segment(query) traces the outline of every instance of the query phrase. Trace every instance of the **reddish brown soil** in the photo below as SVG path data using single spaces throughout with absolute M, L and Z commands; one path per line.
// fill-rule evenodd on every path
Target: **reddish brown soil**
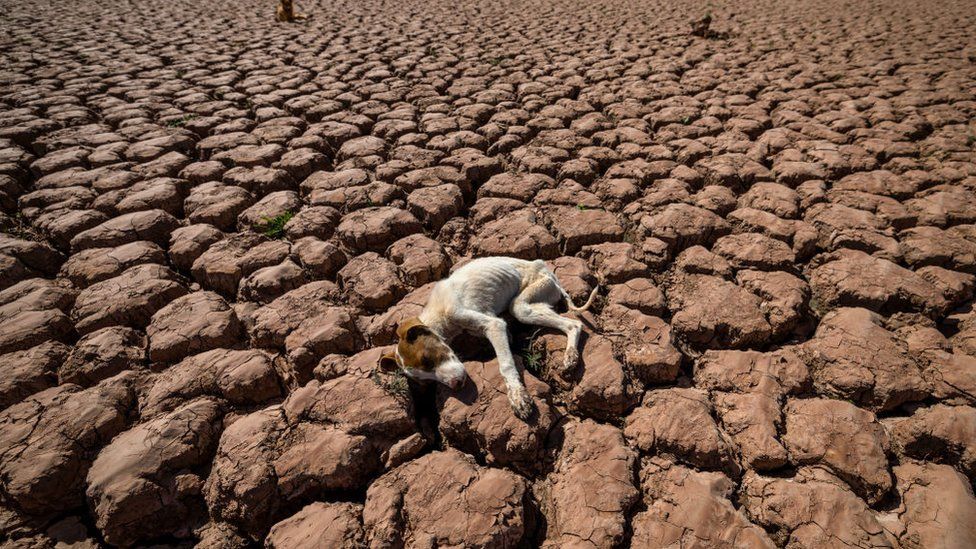
M 712 3 L 654 0 L 301 1 L 307 20 L 278 24 L 273 0 L 1 1 L 0 10 L 0 546 L 25 548 L 118 546 L 197 547 L 976 547 L 976 314 L 972 309 L 976 280 L 976 4 L 970 1 L 757 1 Z M 538 412 L 526 423 L 513 416 L 493 356 L 477 338 L 458 343 L 472 380 L 457 393 L 374 372 L 401 319 L 417 314 L 434 282 L 468 259 L 486 254 L 546 259 L 576 301 L 600 285 L 577 371 L 561 371 L 564 337 L 512 323 L 512 337 Z

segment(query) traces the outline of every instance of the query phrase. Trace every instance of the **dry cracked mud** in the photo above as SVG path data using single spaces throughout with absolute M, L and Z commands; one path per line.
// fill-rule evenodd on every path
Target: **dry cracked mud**
M 95 547 L 309 548 L 320 547 L 976 547 L 976 3 L 961 0 L 887 1 L 491 0 L 299 1 L 307 19 L 276 23 L 274 0 L 68 0 L 53 2 L 0 0 L 0 546 L 14 548 Z M 493 355 L 477 337 L 457 343 L 472 379 L 458 393 L 375 372 L 400 320 L 417 314 L 435 283 L 473 256 L 543 258 L 577 302 L 599 287 L 576 370 L 562 368 L 563 336 L 512 322 L 512 341 L 537 412 L 527 423 L 513 417 Z

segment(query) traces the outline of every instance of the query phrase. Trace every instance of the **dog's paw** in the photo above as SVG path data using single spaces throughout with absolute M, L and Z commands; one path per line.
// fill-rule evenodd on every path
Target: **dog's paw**
M 513 411 L 516 416 L 524 421 L 528 419 L 532 414 L 535 408 L 533 399 L 529 395 L 523 387 L 509 389 L 508 395 Z
M 574 347 L 566 347 L 564 356 L 563 373 L 568 374 L 572 373 L 579 364 L 580 357 L 578 349 Z

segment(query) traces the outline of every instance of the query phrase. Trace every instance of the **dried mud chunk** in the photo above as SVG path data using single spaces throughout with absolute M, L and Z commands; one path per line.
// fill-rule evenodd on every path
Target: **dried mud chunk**
M 46 234 L 59 249 L 66 249 L 70 247 L 70 241 L 78 234 L 109 220 L 109 216 L 99 211 L 87 210 L 55 210 L 41 215 L 34 222 L 35 226 Z
M 933 396 L 938 399 L 950 399 L 976 405 L 976 357 L 959 352 L 951 353 L 941 352 L 933 359 L 923 373 L 926 379 L 931 381 L 933 388 Z
M 129 268 L 137 265 L 150 263 L 162 265 L 166 263 L 166 255 L 162 249 L 154 243 L 143 241 L 138 241 L 112 248 L 92 248 L 84 250 L 73 255 L 62 265 L 60 275 L 66 277 L 77 287 L 84 288 L 92 284 L 113 278 Z
M 71 348 L 59 342 L 49 341 L 26 350 L 0 355 L 0 373 L 0 411 L 19 402 L 31 395 L 58 384 L 56 372 L 67 356 Z
M 25 350 L 49 340 L 70 341 L 74 330 L 71 320 L 59 310 L 53 309 L 46 310 L 24 310 L 14 313 L 0 320 L 0 353 L 7 353 Z
M 695 168 L 701 173 L 707 183 L 735 188 L 742 187 L 748 187 L 753 183 L 759 181 L 768 181 L 772 179 L 772 175 L 765 167 L 744 155 L 732 153 L 701 160 L 695 164 Z
M 233 231 L 239 215 L 254 203 L 254 197 L 247 190 L 231 185 L 224 185 L 217 182 L 210 182 L 194 187 L 184 202 L 184 208 L 188 220 L 192 223 L 209 224 L 226 231 Z
M 731 232 L 731 228 L 725 220 L 713 213 L 698 207 L 685 204 L 669 204 L 660 211 L 656 213 L 644 216 L 640 221 L 641 227 L 645 229 L 648 235 L 659 239 L 667 243 L 672 252 L 676 252 L 693 245 L 708 245 L 718 238 Z
M 945 465 L 906 463 L 893 468 L 902 505 L 894 511 L 901 525 L 885 524 L 887 529 L 897 536 L 903 547 L 915 548 L 934 547 L 969 547 L 976 544 L 976 527 L 969 518 L 976 514 L 976 502 L 970 482 L 955 470 Z
M 338 246 L 331 242 L 324 242 L 314 237 L 305 237 L 294 242 L 292 249 L 303 268 L 310 272 L 315 277 L 332 277 L 346 261 L 346 256 Z
M 960 236 L 958 232 L 944 231 L 935 227 L 915 227 L 902 232 L 899 236 L 905 262 L 916 268 L 929 265 L 941 266 L 950 269 L 971 273 L 976 273 L 976 242 L 970 240 Z
M 764 344 L 772 334 L 772 329 L 761 309 L 763 304 L 760 298 L 741 287 L 714 276 L 690 275 L 680 279 L 669 292 L 669 307 L 674 313 L 672 325 L 678 335 L 697 345 L 714 348 L 719 346 L 746 347 Z
M 149 358 L 154 362 L 175 362 L 187 356 L 219 347 L 230 347 L 237 343 L 242 334 L 242 326 L 235 313 L 219 295 L 211 292 L 202 291 L 188 294 L 174 300 L 154 314 L 146 332 L 149 344 Z
M 664 294 L 654 283 L 651 279 L 643 278 L 633 278 L 619 284 L 615 284 L 609 288 L 607 299 L 608 304 L 614 304 L 637 310 L 645 314 L 659 316 L 663 315 L 667 310 Z
M 126 270 L 117 277 L 94 284 L 80 293 L 71 312 L 71 316 L 79 333 L 84 334 L 109 326 L 118 325 L 141 329 L 148 325 L 153 314 L 176 298 L 186 294 L 186 290 L 178 281 L 178 276 L 166 267 L 153 264 L 137 265 Z
M 804 332 L 807 326 L 802 323 L 808 319 L 808 304 L 810 296 L 810 288 L 804 280 L 785 272 L 779 271 L 772 272 L 746 270 L 737 272 L 736 283 L 764 300 L 760 307 L 773 329 L 773 336 L 777 338 L 786 336 L 794 330 Z
M 493 256 L 510 256 L 528 260 L 541 259 L 553 259 L 559 255 L 556 239 L 542 226 L 538 223 L 535 214 L 527 210 L 518 210 L 486 224 L 480 229 L 471 241 L 471 249 L 476 257 Z
M 584 257 L 588 257 L 589 262 L 601 280 L 609 284 L 616 284 L 623 283 L 631 279 L 647 276 L 651 271 L 651 266 L 656 266 L 653 258 L 649 260 L 639 248 L 628 242 L 617 242 L 586 246 L 582 249 Z
M 633 482 L 637 453 L 627 446 L 619 429 L 612 426 L 598 424 L 590 420 L 568 423 L 564 428 L 563 441 L 554 471 L 547 477 L 541 505 L 547 517 L 547 538 L 542 547 L 561 547 L 567 544 L 582 544 L 594 547 L 611 546 L 623 540 L 626 526 L 626 513 L 640 496 Z
M 890 410 L 906 402 L 925 399 L 929 394 L 930 388 L 919 367 L 908 354 L 899 340 L 882 326 L 882 318 L 866 309 L 846 308 L 833 311 L 823 318 L 814 337 L 803 346 L 809 357 L 816 387 L 821 394 L 833 394 L 877 410 Z
M 613 213 L 603 210 L 576 208 L 558 208 L 550 213 L 552 229 L 558 239 L 562 241 L 566 253 L 574 253 L 584 246 L 619 240 L 623 238 L 624 230 Z
M 284 225 L 284 230 L 289 239 L 295 240 L 310 236 L 322 239 L 332 238 L 340 219 L 340 213 L 334 208 L 323 206 L 311 206 L 300 210 Z
M 237 225 L 239 229 L 244 230 L 251 228 L 259 231 L 272 220 L 283 215 L 292 215 L 301 208 L 302 203 L 297 193 L 293 191 L 279 191 L 268 194 L 239 214 L 237 218 Z
M 203 399 L 186 405 L 170 413 L 141 424 L 117 437 L 101 451 L 88 472 L 86 493 L 98 527 L 107 542 L 117 545 L 129 545 L 139 540 L 150 539 L 169 534 L 178 537 L 191 537 L 192 514 L 200 515 L 197 509 L 200 478 L 187 471 L 208 462 L 219 437 L 221 410 L 215 401 Z
M 355 250 L 383 252 L 393 242 L 410 234 L 421 232 L 420 222 L 409 212 L 394 207 L 379 207 L 360 210 L 346 215 L 339 224 L 337 231 L 337 235 L 342 242 Z
M 523 500 L 527 487 L 523 478 L 504 470 L 481 467 L 471 458 L 454 450 L 432 453 L 394 469 L 369 486 L 363 514 L 363 524 L 371 547 L 393 547 L 405 544 L 420 546 L 462 546 L 476 548 L 500 547 L 516 547 L 524 535 Z
M 399 273 L 395 265 L 390 261 L 373 252 L 368 252 L 350 260 L 337 274 L 338 278 L 344 289 L 352 305 L 376 312 L 386 309 L 407 292 L 399 278 Z
M 919 225 L 933 225 L 938 227 L 962 223 L 976 223 L 976 198 L 971 190 L 960 186 L 939 185 L 918 194 L 923 195 L 905 201 L 905 205 L 911 212 L 917 216 Z
M 686 249 L 679 254 L 674 263 L 676 270 L 691 274 L 698 274 L 713 275 L 727 279 L 732 279 L 733 271 L 731 264 L 724 258 L 708 250 L 701 246 L 696 245 Z
M 496 360 L 488 363 L 470 362 L 465 365 L 469 378 L 461 389 L 454 391 L 439 388 L 438 401 L 440 412 L 439 428 L 446 441 L 454 447 L 484 458 L 488 465 L 512 467 L 516 470 L 530 472 L 537 470 L 541 460 L 548 433 L 556 419 L 556 415 L 547 402 L 549 395 L 548 387 L 528 372 L 524 373 L 525 389 L 534 402 L 535 412 L 527 422 L 514 416 L 507 394 L 506 387 Z
M 833 307 L 847 306 L 864 307 L 885 314 L 901 311 L 909 311 L 933 314 L 943 311 L 947 306 L 947 302 L 938 289 L 919 275 L 887 260 L 871 256 L 863 252 L 854 250 L 844 250 L 828 255 L 823 262 L 810 273 L 809 280 L 814 296 L 821 304 Z
M 672 388 L 653 391 L 646 393 L 643 404 L 637 408 L 627 417 L 624 433 L 640 450 L 651 455 L 667 453 L 698 467 L 709 469 L 726 468 L 735 471 L 731 442 L 712 417 L 712 407 L 705 392 L 695 389 Z
M 295 183 L 287 171 L 259 166 L 255 167 L 234 167 L 223 174 L 222 182 L 227 185 L 231 185 L 240 187 L 256 196 L 263 196 L 273 192 L 287 190 L 294 190 Z
M 245 406 L 265 401 L 280 395 L 281 391 L 274 364 L 275 356 L 263 351 L 251 349 L 243 350 L 215 349 L 189 357 L 163 371 L 153 379 L 152 384 L 140 403 L 140 415 L 144 418 L 151 418 L 173 410 L 184 403 L 202 396 L 210 396 L 222 398 L 237 406 Z
M 728 259 L 732 266 L 736 268 L 753 268 L 763 270 L 769 270 L 792 269 L 796 260 L 794 253 L 787 244 L 764 235 L 753 233 L 740 233 L 719 238 L 712 248 L 713 252 Z
M 310 504 L 294 515 L 274 525 L 264 542 L 267 549 L 315 549 L 321 547 L 329 547 L 339 549 L 354 549 L 364 546 L 362 525 L 361 521 L 362 505 L 350 503 L 328 503 L 316 502 Z
M 167 212 L 175 216 L 180 216 L 183 212 L 183 196 L 186 192 L 187 182 L 172 178 L 162 177 L 139 182 L 125 190 L 113 207 L 100 207 L 100 198 L 109 197 L 113 194 L 108 192 L 93 203 L 93 208 L 105 211 L 114 211 L 113 213 L 123 214 L 146 210 L 159 209 Z
M 457 185 L 450 184 L 420 188 L 411 192 L 407 199 L 408 210 L 432 230 L 437 231 L 451 218 L 459 214 L 465 205 L 461 190 Z
M 908 178 L 903 177 L 886 170 L 875 170 L 875 171 L 855 173 L 844 177 L 833 185 L 831 189 L 840 190 L 858 191 L 877 195 L 888 196 L 898 199 L 904 199 L 911 198 L 918 189 L 917 183 Z
M 13 258 L 32 271 L 49 275 L 56 274 L 63 261 L 62 255 L 45 243 L 15 238 L 0 232 L 0 255 L 7 256 Z
M 795 399 L 788 402 L 784 409 L 786 420 L 786 430 L 783 441 L 789 452 L 792 462 L 799 464 L 819 463 L 825 466 L 849 484 L 855 492 L 870 504 L 878 502 L 891 488 L 892 480 L 888 470 L 887 453 L 889 449 L 888 435 L 873 413 L 859 408 L 845 401 L 815 398 L 811 399 Z
M 33 278 L 18 283 L 0 291 L 0 321 L 5 320 L 21 312 L 28 311 L 40 311 L 54 309 L 65 311 L 69 311 L 75 300 L 78 292 L 66 285 L 61 284 L 57 281 L 40 278 Z
M 214 243 L 192 263 L 192 276 L 204 287 L 215 291 L 228 298 L 236 296 L 242 279 L 261 268 L 280 264 L 287 256 L 291 247 L 285 242 L 268 240 L 252 233 L 239 233 Z
M 317 171 L 308 176 L 301 184 L 301 189 L 304 193 L 309 194 L 316 190 L 332 191 L 350 187 L 355 187 L 365 185 L 370 182 L 369 174 L 365 170 L 359 169 L 350 169 L 332 172 L 328 171 Z
M 723 186 L 709 185 L 702 189 L 692 197 L 694 205 L 723 216 L 736 208 L 736 201 L 735 194 L 729 189 Z
M 61 383 L 72 383 L 83 386 L 88 386 L 128 370 L 144 365 L 146 360 L 146 337 L 141 333 L 128 327 L 114 326 L 95 331 L 84 336 L 79 340 L 58 369 L 58 378 Z
M 641 471 L 641 481 L 648 507 L 633 518 L 633 546 L 645 547 L 699 546 L 729 549 L 741 547 L 771 549 L 776 546 L 763 529 L 751 523 L 742 511 L 736 509 L 728 498 L 734 489 L 734 484 L 723 474 L 716 472 L 700 472 L 654 457 Z
M 327 281 L 316 281 L 289 292 L 253 312 L 245 321 L 253 344 L 262 347 L 274 347 L 283 348 L 287 336 L 307 319 L 324 312 L 338 301 L 339 289 L 334 283 Z
M 416 234 L 399 240 L 390 247 L 387 254 L 398 267 L 406 283 L 413 287 L 418 287 L 439 280 L 447 275 L 451 262 L 441 244 L 422 235 Z
M 886 534 L 881 522 L 875 514 L 863 501 L 848 490 L 844 483 L 826 471 L 818 468 L 802 468 L 793 479 L 763 477 L 748 471 L 743 479 L 743 508 L 754 521 L 773 532 L 778 543 L 788 547 L 820 547 L 827 546 L 892 548 L 896 546 Z
M 797 192 L 790 188 L 776 183 L 760 182 L 750 187 L 745 193 L 738 198 L 738 208 L 753 208 L 771 213 L 781 218 L 790 219 L 796 218 L 800 212 L 800 197 Z
M 254 539 L 262 539 L 280 510 L 296 503 L 331 492 L 361 488 L 383 465 L 382 456 L 392 445 L 415 432 L 409 401 L 403 402 L 394 398 L 368 377 L 346 375 L 323 383 L 315 381 L 296 391 L 280 406 L 274 406 L 247 415 L 235 421 L 223 433 L 204 492 L 212 516 L 236 525 Z
M 646 314 L 638 310 L 628 309 L 619 305 L 611 304 L 604 309 L 602 316 L 604 327 L 617 350 L 622 352 L 624 362 L 639 381 L 646 385 L 666 383 L 675 380 L 679 375 L 682 358 L 681 353 L 674 347 L 671 326 L 661 318 Z
M 568 404 L 569 408 L 582 416 L 603 419 L 620 416 L 635 404 L 636 400 L 622 364 L 615 358 L 612 344 L 610 340 L 594 334 L 588 337 L 581 351 L 581 361 L 579 380 L 573 388 Z M 562 361 L 565 344 L 565 338 L 559 336 L 557 345 L 548 354 Z
M 224 234 L 217 228 L 207 224 L 196 224 L 175 229 L 170 237 L 168 253 L 173 265 L 183 271 L 189 271 L 192 267 L 193 262 L 201 255 L 214 243 L 224 238 Z
M 938 404 L 931 407 L 918 410 L 911 417 L 887 422 L 889 426 L 894 440 L 906 455 L 920 459 L 954 464 L 962 472 L 972 479 L 976 477 L 976 408 L 968 406 L 949 406 Z
M 935 266 L 929 266 L 918 269 L 916 273 L 939 289 L 950 304 L 950 307 L 955 307 L 971 298 L 976 287 L 976 276 L 946 269 Z
M 84 391 L 72 383 L 50 388 L 0 412 L 0 475 L 4 480 L 4 495 L 25 512 L 37 514 L 73 508 L 83 504 L 85 476 L 101 445 L 125 429 L 127 422 L 127 412 L 134 402 L 134 395 L 128 379 L 120 376 Z
M 144 240 L 163 246 L 168 242 L 170 235 L 179 225 L 179 221 L 168 213 L 162 210 L 148 210 L 118 216 L 76 235 L 71 241 L 72 250 L 77 251 L 89 248 L 106 247 L 115 247 L 137 241 Z
M 777 397 L 788 394 L 796 394 L 808 391 L 813 384 L 806 364 L 798 354 L 796 347 L 785 347 L 776 351 L 770 352 L 715 350 L 706 351 L 699 360 L 695 368 L 695 381 L 700 387 L 715 391 L 749 393 L 753 392 Z
M 490 197 L 499 198 L 509 198 L 523 202 L 531 202 L 537 193 L 543 189 L 548 189 L 556 186 L 556 182 L 550 177 L 539 174 L 523 174 L 501 173 L 494 176 L 478 189 L 478 199 Z
M 260 268 L 241 281 L 237 295 L 239 301 L 253 301 L 259 303 L 267 303 L 285 293 L 301 286 L 307 282 L 304 270 L 292 261 L 287 259 L 279 264 Z
M 739 448 L 740 455 L 748 468 L 756 470 L 776 469 L 786 465 L 788 458 L 787 452 L 778 439 L 778 431 L 782 424 L 782 416 L 779 402 L 775 397 L 756 392 L 743 394 L 731 393 L 715 393 L 713 397 L 717 411 L 724 429 Z
M 307 380 L 311 378 L 311 371 L 322 357 L 334 353 L 351 354 L 362 349 L 363 339 L 354 321 L 356 311 L 341 307 L 334 307 L 304 321 L 285 338 L 285 349 L 290 362 L 298 372 L 300 380 Z

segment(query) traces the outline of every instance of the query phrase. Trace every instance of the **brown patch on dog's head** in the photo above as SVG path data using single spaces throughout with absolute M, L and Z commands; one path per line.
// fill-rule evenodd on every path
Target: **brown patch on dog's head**
M 414 317 L 402 321 L 398 327 L 397 332 L 399 339 L 397 349 L 401 365 L 405 369 L 410 369 L 431 372 L 439 365 L 448 358 L 449 348 L 428 327 L 421 322 L 419 318 Z
M 418 318 L 414 317 L 402 321 L 397 329 L 398 341 L 395 353 L 386 353 L 379 360 L 379 368 L 386 373 L 400 368 L 408 377 L 415 379 L 437 381 L 454 389 L 461 387 L 467 378 L 463 363 L 460 362 L 446 342 Z

